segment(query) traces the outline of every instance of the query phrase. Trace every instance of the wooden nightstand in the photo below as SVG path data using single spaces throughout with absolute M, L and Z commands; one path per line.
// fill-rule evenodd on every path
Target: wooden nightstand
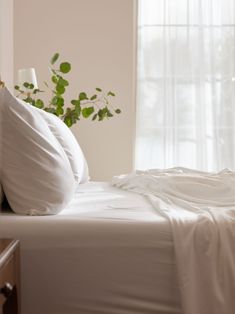
M 20 314 L 20 270 L 19 249 L 19 240 L 4 239 L 0 239 L 0 314 Z

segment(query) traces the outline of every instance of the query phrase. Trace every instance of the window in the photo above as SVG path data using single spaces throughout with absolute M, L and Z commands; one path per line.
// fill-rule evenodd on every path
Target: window
M 227 167 L 235 171 L 235 0 L 139 0 L 138 35 L 138 68 L 137 123 L 135 165 L 137 169 L 156 168 L 166 168 L 176 166 L 180 166 L 209 171 L 217 171 Z

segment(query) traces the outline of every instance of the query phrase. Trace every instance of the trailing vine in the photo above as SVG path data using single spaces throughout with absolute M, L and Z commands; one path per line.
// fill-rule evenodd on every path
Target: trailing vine
M 86 92 L 80 92 L 77 98 L 71 100 L 69 106 L 66 102 L 65 97 L 66 89 L 69 85 L 69 81 L 63 77 L 71 71 L 71 64 L 68 62 L 61 62 L 57 68 L 55 67 L 59 59 L 59 53 L 55 53 L 50 61 L 51 85 L 44 81 L 45 87 L 51 91 L 51 97 L 47 106 L 45 102 L 37 96 L 45 91 L 36 88 L 32 83 L 26 82 L 23 83 L 23 88 L 16 84 L 15 89 L 18 93 L 17 97 L 19 97 L 31 105 L 46 111 L 55 115 L 62 119 L 65 124 L 70 127 L 82 118 L 101 121 L 105 119 L 111 118 L 116 114 L 120 114 L 122 110 L 114 108 L 111 103 L 111 98 L 115 97 L 115 93 L 111 91 L 106 93 L 100 88 L 96 86 L 94 95 L 88 96 Z

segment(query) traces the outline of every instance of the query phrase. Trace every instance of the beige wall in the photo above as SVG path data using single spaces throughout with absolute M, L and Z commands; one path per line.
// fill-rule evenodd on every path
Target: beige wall
M 93 88 L 97 86 L 110 90 L 114 90 L 117 95 L 114 105 L 122 109 L 123 114 L 102 123 L 85 121 L 77 123 L 72 129 L 84 151 L 87 158 L 92 180 L 109 180 L 113 175 L 132 171 L 135 122 L 135 74 L 135 0 L 32 0 L 15 0 L 14 14 L 15 18 L 15 27 L 14 31 L 15 39 L 15 72 L 20 68 L 35 67 L 40 84 L 50 76 L 47 69 L 48 61 L 53 53 L 58 51 L 66 59 L 72 63 L 73 71 L 69 74 L 70 82 L 69 97 L 76 97 L 79 91 L 83 90 L 92 92 Z
M 0 0 L 0 73 L 2 78 L 6 83 L 11 90 L 13 86 L 13 0 Z

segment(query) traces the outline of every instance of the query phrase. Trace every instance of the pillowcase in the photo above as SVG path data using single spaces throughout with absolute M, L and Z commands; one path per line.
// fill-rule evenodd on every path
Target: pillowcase
M 70 129 L 56 116 L 50 113 L 46 112 L 42 110 L 38 110 L 47 123 L 49 128 L 60 144 L 65 152 L 67 156 L 71 166 L 75 180 L 78 184 L 81 183 L 86 183 L 89 179 L 89 175 L 88 166 L 86 160 L 82 151 L 76 139 Z
M 0 112 L 2 120 L 2 163 L 1 167 L 2 175 L 2 183 L 4 192 L 13 211 L 20 214 L 37 215 L 55 214 L 61 211 L 72 199 L 74 195 L 76 184 L 69 160 L 64 150 L 49 128 L 39 109 L 35 108 L 16 98 L 5 88 L 0 90 Z

